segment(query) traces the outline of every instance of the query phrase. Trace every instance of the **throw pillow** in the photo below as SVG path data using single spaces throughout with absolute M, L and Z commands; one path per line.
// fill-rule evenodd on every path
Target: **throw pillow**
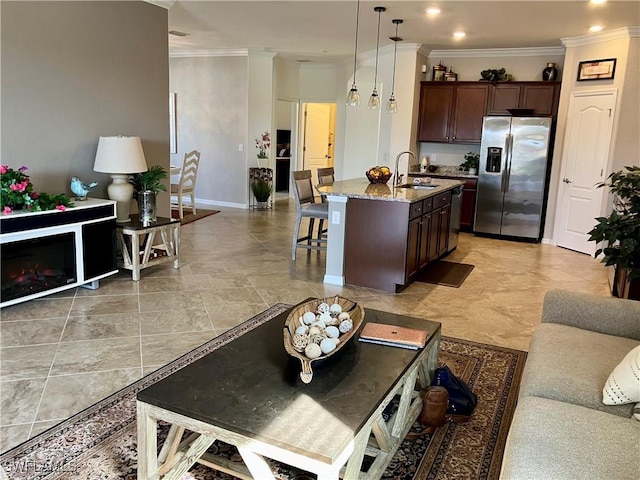
M 605 384 L 603 391 L 603 403 L 606 405 L 617 405 L 640 402 L 640 345 L 630 351 L 613 371 Z

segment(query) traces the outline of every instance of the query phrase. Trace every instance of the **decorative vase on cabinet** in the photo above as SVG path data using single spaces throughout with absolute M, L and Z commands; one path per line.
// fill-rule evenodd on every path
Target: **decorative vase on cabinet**
M 547 68 L 543 69 L 542 76 L 543 81 L 556 81 L 558 72 L 555 63 L 547 63 Z

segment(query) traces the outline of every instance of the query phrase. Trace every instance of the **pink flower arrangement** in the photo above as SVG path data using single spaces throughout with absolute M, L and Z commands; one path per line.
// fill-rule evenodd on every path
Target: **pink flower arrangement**
M 55 195 L 50 195 L 44 192 L 40 193 L 34 191 L 29 177 L 25 172 L 29 169 L 24 165 L 15 170 L 7 165 L 0 165 L 0 207 L 3 215 L 7 215 L 16 210 L 36 211 L 57 209 L 63 211 L 72 205 L 69 197 L 63 194 Z
M 257 158 L 268 158 L 267 152 L 270 147 L 270 133 L 266 130 L 261 136 L 255 139 L 256 145 L 258 151 Z

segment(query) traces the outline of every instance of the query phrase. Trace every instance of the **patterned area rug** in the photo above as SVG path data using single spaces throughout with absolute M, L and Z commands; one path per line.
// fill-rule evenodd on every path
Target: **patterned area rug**
M 470 422 L 439 427 L 434 433 L 415 440 L 404 440 L 382 478 L 398 480 L 473 479 L 498 479 L 505 441 L 515 406 L 517 393 L 526 356 L 525 352 L 443 337 L 441 345 L 440 360 L 467 382 L 480 399 Z M 136 479 L 136 396 L 137 392 L 260 325 L 290 307 L 277 303 L 271 308 L 201 346 L 69 419 L 0 456 L 0 464 L 10 480 Z M 273 462 L 274 475 L 281 480 L 312 480 L 315 476 Z M 197 465 L 183 479 L 211 480 L 218 479 L 231 480 L 235 477 Z M 214 443 L 212 449 L 234 461 L 241 461 L 233 446 Z M 167 435 L 168 426 L 161 423 L 159 436 Z M 412 431 L 420 431 L 422 427 L 416 422 Z

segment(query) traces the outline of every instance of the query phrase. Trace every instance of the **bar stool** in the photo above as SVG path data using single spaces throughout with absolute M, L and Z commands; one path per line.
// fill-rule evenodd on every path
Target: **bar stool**
M 296 222 L 294 227 L 292 243 L 292 260 L 296 260 L 296 252 L 298 247 L 302 247 L 308 250 L 326 250 L 326 239 L 322 235 L 324 220 L 328 220 L 328 203 L 316 203 L 313 190 L 311 169 L 302 171 L 295 171 L 291 173 L 294 190 L 294 195 L 296 202 Z M 303 218 L 309 218 L 309 225 L 307 235 L 303 237 L 299 237 L 301 223 Z M 316 238 L 312 236 L 315 223 L 315 218 L 320 220 Z

